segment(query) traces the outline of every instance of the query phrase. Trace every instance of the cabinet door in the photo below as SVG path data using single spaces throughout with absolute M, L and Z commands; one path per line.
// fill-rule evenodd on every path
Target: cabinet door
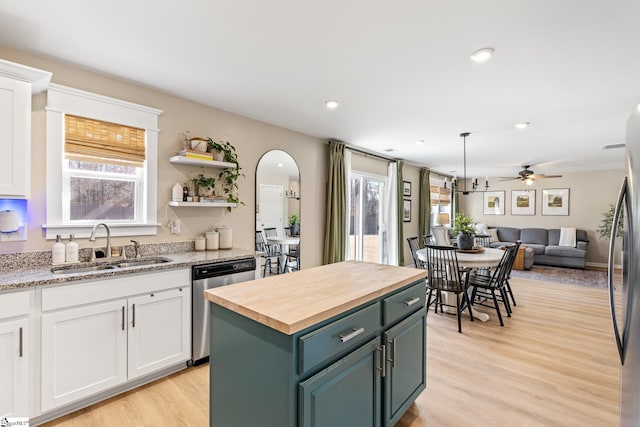
M 132 379 L 140 376 L 190 359 L 190 329 L 191 325 L 190 306 L 190 288 L 181 288 L 143 295 L 139 297 L 129 299 L 128 370 L 128 378 Z
M 14 321 L 0 322 L 0 418 L 7 417 L 28 417 L 28 368 L 29 362 L 26 344 L 28 340 L 28 318 Z
M 15 197 L 28 197 L 30 188 L 30 143 L 31 87 L 28 83 L 0 76 L 0 140 L 2 144 L 2 156 L 0 156 L 0 195 Z
M 423 308 L 386 332 L 382 341 L 386 344 L 387 361 L 386 376 L 384 380 L 384 403 L 385 413 L 384 417 L 386 426 L 393 426 L 417 397 L 426 387 L 426 313 Z
M 97 304 L 42 315 L 42 410 L 46 411 L 110 388 L 125 382 L 127 369 L 126 364 L 126 300 Z
M 378 368 L 382 362 L 379 354 L 380 338 L 376 338 L 360 347 L 356 350 L 299 385 L 299 412 L 300 420 L 299 425 L 303 427 L 355 427 L 359 426 L 374 427 L 380 426 L 381 414 L 381 376 Z

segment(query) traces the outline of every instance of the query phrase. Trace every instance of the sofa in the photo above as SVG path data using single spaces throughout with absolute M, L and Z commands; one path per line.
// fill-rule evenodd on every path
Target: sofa
M 585 230 L 576 229 L 576 247 L 559 246 L 560 234 L 560 229 L 527 228 L 499 227 L 488 227 L 489 235 L 497 234 L 497 241 L 493 240 L 490 244 L 491 247 L 497 247 L 520 240 L 523 246 L 527 246 L 525 253 L 525 268 L 530 268 L 531 264 L 531 255 L 533 264 L 578 268 L 584 269 L 586 264 L 586 251 L 589 241 Z M 494 228 L 496 232 L 492 231 Z

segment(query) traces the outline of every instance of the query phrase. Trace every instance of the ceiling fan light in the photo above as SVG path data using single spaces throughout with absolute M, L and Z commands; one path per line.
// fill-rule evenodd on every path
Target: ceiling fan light
M 516 123 L 514 126 L 518 129 L 523 129 L 529 126 L 530 124 L 530 122 L 519 122 L 521 123 Z
M 470 58 L 475 62 L 484 62 L 491 58 L 494 53 L 494 49 L 489 47 L 485 48 L 483 48 L 479 49 L 474 52 L 473 53 Z
M 534 180 L 531 178 L 527 178 L 526 177 L 525 182 L 527 186 L 531 186 L 532 185 Z

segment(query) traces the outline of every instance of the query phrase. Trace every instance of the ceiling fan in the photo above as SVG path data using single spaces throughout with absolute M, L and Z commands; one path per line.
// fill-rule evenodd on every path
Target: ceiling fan
M 519 171 L 517 177 L 500 177 L 501 182 L 502 181 L 514 180 L 518 179 L 524 182 L 528 185 L 532 185 L 535 179 L 542 178 L 559 178 L 563 175 L 551 175 L 535 174 L 533 170 L 529 169 L 532 165 L 523 165 L 523 170 Z

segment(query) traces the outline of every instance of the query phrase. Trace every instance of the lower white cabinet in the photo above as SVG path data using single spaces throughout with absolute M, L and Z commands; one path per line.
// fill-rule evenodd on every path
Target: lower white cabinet
M 17 292 L 0 295 L 0 419 L 7 417 L 26 417 L 30 414 L 28 404 L 29 400 L 29 368 L 31 347 L 28 345 L 30 341 L 29 315 L 31 292 Z
M 45 412 L 107 390 L 137 378 L 190 359 L 190 278 L 188 269 L 161 273 L 153 273 L 120 279 L 103 280 L 51 289 L 49 294 L 43 291 L 42 342 L 42 395 L 41 410 Z M 130 293 L 127 297 L 101 302 L 91 301 L 96 299 L 120 296 L 124 293 Z M 70 302 L 86 304 L 67 307 Z

